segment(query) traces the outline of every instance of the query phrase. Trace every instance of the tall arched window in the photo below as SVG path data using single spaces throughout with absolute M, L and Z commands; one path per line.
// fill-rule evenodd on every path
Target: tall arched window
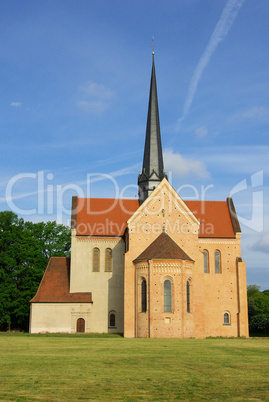
M 207 250 L 203 250 L 203 254 L 204 266 L 204 273 L 209 273 L 209 263 L 208 252 Z
M 146 312 L 147 310 L 147 286 L 146 281 L 147 280 L 143 279 L 141 285 L 141 312 Z
M 164 281 L 164 312 L 172 312 L 172 286 L 171 281 L 167 279 L 167 280 Z
M 116 315 L 114 311 L 113 311 L 109 313 L 109 327 L 116 327 Z
M 187 312 L 190 313 L 190 284 L 189 279 L 186 284 L 186 288 L 187 304 Z
M 220 252 L 219 250 L 215 250 L 215 273 L 221 273 L 221 257 Z
M 230 317 L 229 313 L 225 312 L 227 313 L 224 313 L 224 324 L 228 325 L 229 323 L 230 325 Z
M 112 250 L 109 248 L 108 247 L 105 251 L 105 271 L 107 272 L 111 272 L 112 270 Z
M 100 270 L 100 250 L 98 248 L 94 248 L 93 251 L 93 263 L 92 261 L 93 272 L 99 272 Z

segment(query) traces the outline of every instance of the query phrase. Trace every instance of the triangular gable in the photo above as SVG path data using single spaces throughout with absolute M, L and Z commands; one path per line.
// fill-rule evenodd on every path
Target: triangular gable
M 195 224 L 199 226 L 200 222 L 182 199 L 170 184 L 165 177 L 160 184 L 156 188 L 134 213 L 127 222 L 128 226 L 137 223 L 143 215 L 149 211 L 152 205 L 158 201 L 161 197 L 165 197 L 168 192 L 170 200 L 179 212 L 184 215 L 190 224 Z
M 168 234 L 163 232 L 134 260 L 134 262 L 143 260 L 162 259 L 160 260 L 169 259 L 174 259 L 194 261 L 174 242 L 174 241 Z

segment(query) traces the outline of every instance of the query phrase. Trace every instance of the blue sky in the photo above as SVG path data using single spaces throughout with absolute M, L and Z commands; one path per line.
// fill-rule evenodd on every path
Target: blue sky
M 46 0 L 10 0 L 1 2 L 0 78 L 1 82 L 0 115 L 1 150 L 0 209 L 14 211 L 28 221 L 54 220 L 69 223 L 72 195 L 103 197 L 135 197 L 137 178 L 142 162 L 152 57 L 151 40 L 155 38 L 155 59 L 161 128 L 165 165 L 171 183 L 183 198 L 193 199 L 206 193 L 206 199 L 223 200 L 232 195 L 240 220 L 242 231 L 242 255 L 247 264 L 248 283 L 261 285 L 262 289 L 269 288 L 268 260 L 269 254 L 269 193 L 268 189 L 269 161 L 269 0 L 154 0 L 113 0 Z M 86 185 L 88 173 L 91 178 L 90 190 Z M 113 178 L 104 178 L 107 173 Z

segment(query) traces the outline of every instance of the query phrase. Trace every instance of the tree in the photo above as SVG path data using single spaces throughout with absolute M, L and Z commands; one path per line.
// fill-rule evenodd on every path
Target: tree
M 249 299 L 250 298 L 260 293 L 260 286 L 253 284 L 255 285 L 248 285 L 247 289 L 247 293 Z
M 258 334 L 269 334 L 269 291 L 267 290 L 261 292 L 259 286 L 255 285 L 248 285 L 248 302 L 249 324 L 250 332 Z
M 68 256 L 70 252 L 70 229 L 63 225 L 59 225 L 55 222 L 39 223 L 25 222 L 11 211 L 0 212 L 0 328 L 4 329 L 13 328 L 27 330 L 29 319 L 29 302 L 36 292 L 50 257 L 53 256 Z

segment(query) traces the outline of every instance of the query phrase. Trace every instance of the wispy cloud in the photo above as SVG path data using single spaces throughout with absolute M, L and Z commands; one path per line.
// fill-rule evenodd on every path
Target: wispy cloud
M 208 133 L 208 129 L 206 127 L 202 126 L 200 127 L 195 130 L 195 134 L 197 138 L 201 139 L 206 137 Z
M 113 179 L 138 172 L 139 164 L 133 164 L 121 169 L 113 171 L 107 174 L 103 173 L 94 172 L 89 174 L 85 180 L 78 181 L 74 182 L 63 183 L 60 185 L 53 185 L 53 192 L 61 191 L 61 188 L 65 188 L 70 184 L 78 188 L 79 186 L 83 194 L 83 189 L 85 185 L 89 185 L 89 183 L 95 183 L 103 181 L 113 181 Z M 45 194 L 52 189 L 45 186 L 39 190 L 37 183 L 35 181 L 34 185 L 36 189 L 33 191 L 23 192 L 23 191 L 18 194 L 13 194 L 10 196 L 0 197 L 0 203 L 4 203 L 8 202 L 22 199 L 38 195 L 39 194 Z
M 81 87 L 82 91 L 84 91 L 88 96 L 93 97 L 99 99 L 109 99 L 113 98 L 115 94 L 114 93 L 113 91 L 107 88 L 103 85 L 102 84 L 98 84 L 92 81 Z
M 211 167 L 211 169 L 218 167 L 218 171 L 229 173 L 238 174 L 250 174 L 256 171 L 263 170 L 265 175 L 269 174 L 268 158 L 269 160 L 269 146 L 263 145 L 248 145 L 244 146 L 242 145 L 238 146 L 232 145 L 233 146 L 211 147 L 207 148 L 204 152 L 202 156 L 203 160 L 207 161 L 207 165 Z
M 86 111 L 93 114 L 101 114 L 105 112 L 107 110 L 108 106 L 107 102 L 105 102 L 101 100 L 97 100 L 95 101 L 79 101 L 78 100 L 77 105 Z
M 10 106 L 13 107 L 21 107 L 22 105 L 22 103 L 20 102 L 11 102 Z
M 200 79 L 212 56 L 221 41 L 225 38 L 232 26 L 239 11 L 243 4 L 245 0 L 228 0 L 219 20 L 201 57 L 196 67 L 191 80 L 188 90 L 187 97 L 184 104 L 183 113 L 182 117 L 178 120 L 179 126 L 184 119 L 188 113 L 194 98 Z
M 189 158 L 185 158 L 178 153 L 174 153 L 173 149 L 164 149 L 164 159 L 165 169 L 168 171 L 172 171 L 175 176 L 180 177 L 186 177 L 192 175 L 197 177 L 206 179 L 210 178 L 210 174 L 207 170 L 205 164 L 201 161 Z
M 114 99 L 115 95 L 114 91 L 113 91 L 101 84 L 98 84 L 91 81 L 85 85 L 80 87 L 80 90 L 83 94 L 84 99 L 77 102 L 77 105 L 86 111 L 93 114 L 102 114 L 108 109 L 110 100 Z
M 265 233 L 259 240 L 258 242 L 253 245 L 253 250 L 257 251 L 261 251 L 267 253 L 269 253 L 269 233 Z
M 239 120 L 244 119 L 260 121 L 268 121 L 269 119 L 269 107 L 261 106 L 254 106 L 250 108 L 237 113 L 233 116 L 230 118 L 233 120 Z

